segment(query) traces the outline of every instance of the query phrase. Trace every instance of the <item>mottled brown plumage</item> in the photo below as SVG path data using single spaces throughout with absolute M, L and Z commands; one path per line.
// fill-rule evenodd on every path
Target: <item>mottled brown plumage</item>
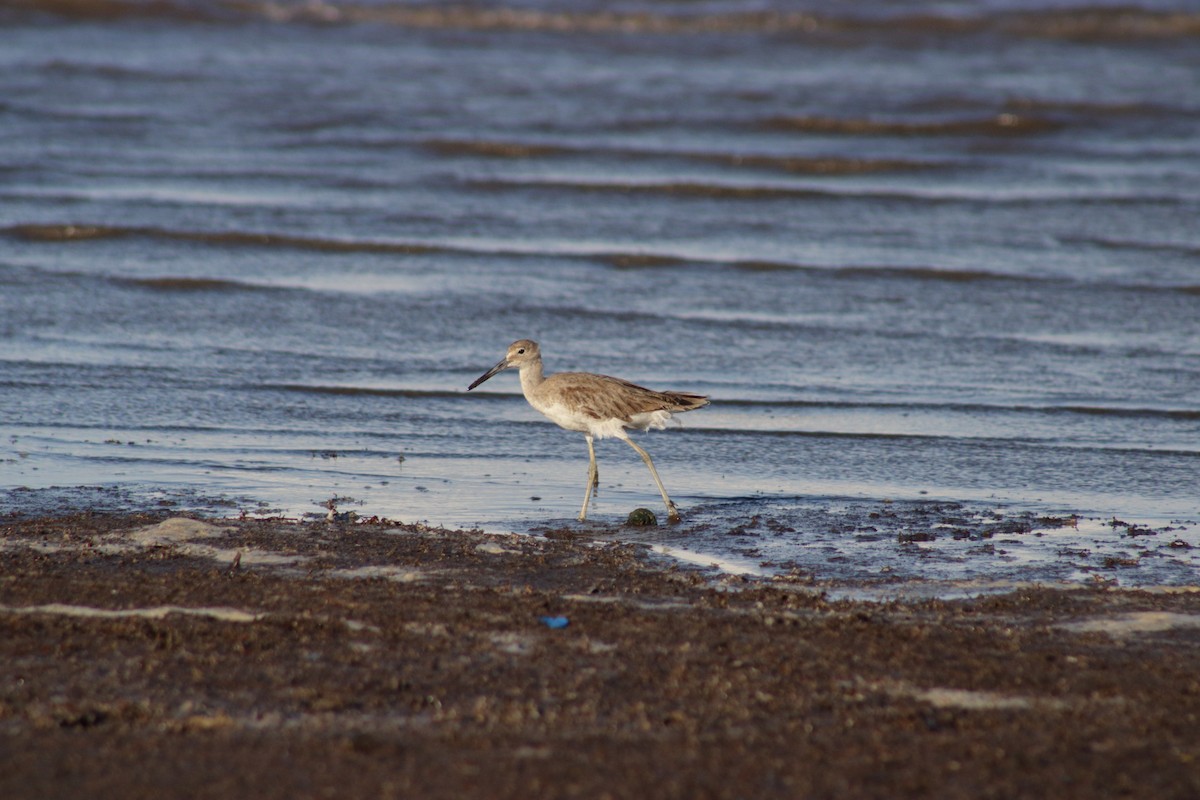
M 691 393 L 654 391 L 618 378 L 591 373 L 569 372 L 544 376 L 539 345 L 531 340 L 519 340 L 510 346 L 504 359 L 470 385 L 469 391 L 501 371 L 512 368 L 519 369 L 523 392 L 530 405 L 563 428 L 584 433 L 589 448 L 589 473 L 587 489 L 579 519 L 585 520 L 589 502 L 598 485 L 598 468 L 596 464 L 593 441 L 598 438 L 615 437 L 625 441 L 638 452 L 650 470 L 666 505 L 670 522 L 679 521 L 678 511 L 668 496 L 648 453 L 629 438 L 626 429 L 662 429 L 673 414 L 700 408 L 708 404 L 707 397 Z

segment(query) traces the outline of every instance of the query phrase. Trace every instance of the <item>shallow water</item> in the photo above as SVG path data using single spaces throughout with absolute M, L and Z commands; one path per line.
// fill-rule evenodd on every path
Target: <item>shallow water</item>
M 752 571 L 794 571 L 850 585 L 996 581 L 1117 581 L 1126 585 L 1195 584 L 1200 532 L 1200 17 L 1183 2 L 1067 6 L 1012 2 L 810 4 L 557 3 L 423 7 L 398 3 L 28 2 L 6 6 L 0 68 L 0 492 L 10 512 L 161 504 L 229 513 L 323 513 L 326 501 L 360 514 L 517 532 L 573 525 L 587 469 L 584 442 L 537 417 L 507 373 L 468 395 L 464 388 L 521 336 L 541 341 L 549 370 L 585 369 L 713 397 L 711 407 L 679 417 L 680 428 L 641 436 L 685 516 L 682 527 L 651 531 L 617 528 L 632 507 L 662 505 L 639 458 L 620 442 L 602 442 L 594 534 L 639 540 Z M 987 528 L 995 514 L 1018 524 L 1001 547 Z M 1082 524 L 1043 531 L 1037 519 L 1075 515 Z M 1160 532 L 1134 536 L 1112 519 Z M 958 539 L 932 525 L 969 530 Z

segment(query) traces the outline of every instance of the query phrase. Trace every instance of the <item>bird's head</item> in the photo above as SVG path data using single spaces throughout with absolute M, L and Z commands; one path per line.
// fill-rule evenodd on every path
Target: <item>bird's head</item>
M 538 344 L 531 340 L 523 339 L 515 342 L 509 346 L 505 357 L 489 370 L 469 385 L 468 390 L 472 390 L 498 373 L 507 369 L 514 368 L 519 369 L 540 359 L 540 350 Z

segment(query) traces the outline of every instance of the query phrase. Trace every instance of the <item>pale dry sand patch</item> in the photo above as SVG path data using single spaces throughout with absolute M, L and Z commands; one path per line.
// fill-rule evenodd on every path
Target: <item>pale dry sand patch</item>
M 958 709 L 967 711 L 1026 710 L 1062 710 L 1069 707 L 1069 703 L 1061 699 L 995 691 L 962 689 L 949 687 L 920 687 L 903 681 L 871 681 L 863 684 L 861 688 L 876 691 L 895 697 L 911 698 L 938 708 Z
M 1122 637 L 1140 634 L 1156 633 L 1178 629 L 1200 628 L 1200 614 L 1190 614 L 1160 611 L 1146 611 L 1144 612 L 1132 612 L 1111 616 L 1060 624 L 1058 627 L 1076 633 L 1087 633 L 1100 632 L 1115 637 Z
M 324 571 L 322 575 L 328 578 L 350 580 L 381 578 L 401 583 L 412 583 L 428 579 L 431 574 L 427 571 L 405 567 L 382 565 L 367 565 L 362 567 L 350 568 L 337 568 Z
M 85 618 L 115 619 L 120 618 L 135 618 L 162 619 L 171 614 L 198 616 L 229 622 L 245 623 L 254 622 L 264 618 L 267 614 L 226 607 L 187 607 L 171 605 L 125 609 L 106 609 L 89 606 L 52 603 L 32 606 L 0 606 L 0 613 L 15 614 L 52 614 Z
M 249 547 L 223 548 L 197 542 L 229 534 L 236 529 L 189 518 L 175 517 L 154 525 L 146 526 L 116 537 L 116 541 L 107 544 L 107 548 L 115 548 L 114 552 L 125 552 L 131 547 L 169 547 L 183 555 L 212 559 L 221 564 L 245 566 L 295 566 L 309 561 L 307 557 L 279 553 Z

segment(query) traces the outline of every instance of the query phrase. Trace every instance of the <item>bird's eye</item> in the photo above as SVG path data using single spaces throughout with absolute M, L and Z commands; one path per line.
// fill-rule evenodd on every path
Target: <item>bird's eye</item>
M 525 349 L 523 348 L 519 349 L 518 349 L 517 353 L 518 355 L 522 355 L 525 354 Z

